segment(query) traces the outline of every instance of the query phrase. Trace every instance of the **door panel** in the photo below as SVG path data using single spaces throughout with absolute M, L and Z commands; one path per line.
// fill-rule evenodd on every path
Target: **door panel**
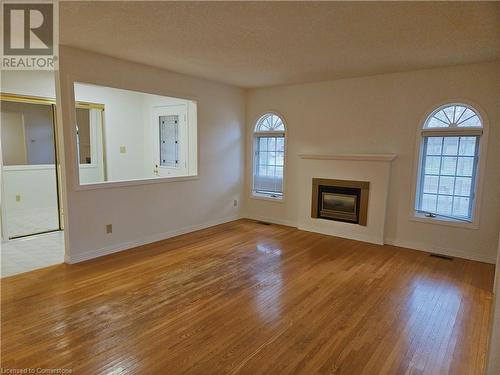
M 163 177 L 186 176 L 188 173 L 188 141 L 187 116 L 187 107 L 184 105 L 169 106 L 154 107 L 152 117 L 152 125 L 151 140 L 153 153 L 152 160 L 152 168 L 156 177 Z
M 159 116 L 160 135 L 160 167 L 178 167 L 179 161 L 179 115 Z

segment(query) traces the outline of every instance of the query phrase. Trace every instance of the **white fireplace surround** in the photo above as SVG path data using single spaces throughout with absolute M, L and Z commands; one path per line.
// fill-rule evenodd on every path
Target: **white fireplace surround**
M 300 153 L 299 171 L 297 184 L 300 200 L 298 210 L 297 224 L 299 229 L 331 235 L 378 244 L 384 244 L 384 232 L 391 163 L 398 155 L 392 154 L 335 154 L 313 153 Z M 368 205 L 368 217 L 366 226 L 322 219 L 311 218 L 312 182 L 313 178 L 366 181 L 370 182 Z

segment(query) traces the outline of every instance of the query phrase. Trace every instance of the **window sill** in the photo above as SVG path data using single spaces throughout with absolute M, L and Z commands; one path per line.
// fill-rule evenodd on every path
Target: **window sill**
M 413 221 L 431 224 L 441 225 L 461 228 L 468 229 L 478 229 L 479 227 L 478 222 L 463 222 L 458 220 L 443 218 L 438 218 L 426 217 L 425 214 L 413 213 L 410 216 L 410 220 Z
M 284 196 L 278 196 L 274 197 L 268 194 L 265 194 L 251 193 L 250 196 L 251 199 L 263 200 L 281 203 L 284 202 Z

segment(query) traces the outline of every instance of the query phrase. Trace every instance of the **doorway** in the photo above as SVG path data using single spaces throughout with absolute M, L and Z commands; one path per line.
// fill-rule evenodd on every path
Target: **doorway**
M 62 212 L 61 201 L 59 197 L 59 183 L 56 140 L 55 113 L 55 105 L 52 101 L 40 98 L 11 95 L 2 95 L 0 108 L 1 120 L 0 126 L 1 144 L 2 216 L 2 240 L 10 240 L 62 230 L 61 216 Z
M 64 209 L 62 205 L 62 183 L 57 145 L 56 106 L 55 99 L 21 95 L 0 93 L 0 126 L 1 150 L 0 154 L 1 216 L 1 276 L 4 277 L 64 262 Z M 104 154 L 104 105 L 84 102 L 76 102 L 79 165 L 80 175 L 85 179 L 95 182 L 104 181 L 106 174 L 106 168 Z
M 43 98 L 9 94 L 0 94 L 0 130 L 1 146 L 0 159 L 1 209 L 2 269 L 1 276 L 4 277 L 64 262 L 63 213 L 60 197 L 60 182 L 58 156 L 56 144 L 55 107 L 55 100 Z

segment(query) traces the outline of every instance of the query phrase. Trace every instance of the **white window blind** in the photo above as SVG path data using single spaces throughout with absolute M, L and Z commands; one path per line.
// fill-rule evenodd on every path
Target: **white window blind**
M 254 173 L 254 190 L 256 193 L 283 195 L 283 180 L 284 158 L 284 136 L 258 136 L 256 139 L 255 164 Z

